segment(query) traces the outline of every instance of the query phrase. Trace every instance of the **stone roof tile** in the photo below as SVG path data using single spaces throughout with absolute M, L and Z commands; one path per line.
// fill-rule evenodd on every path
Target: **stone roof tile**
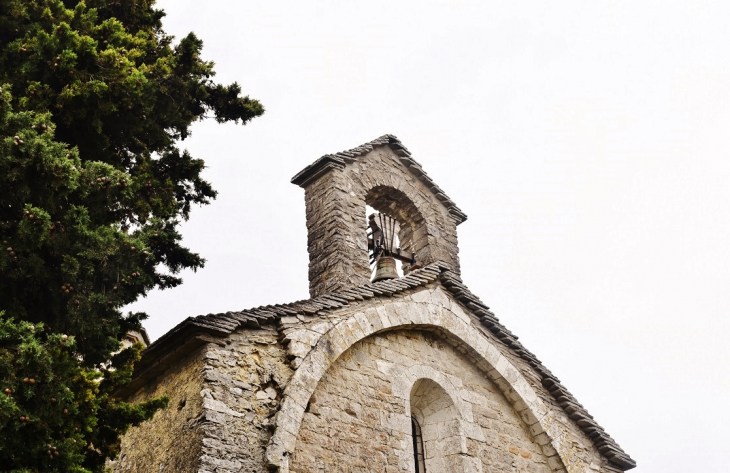
M 336 301 L 330 297 L 324 296 L 318 296 L 311 301 L 322 306 L 326 309 L 338 308 L 347 304 Z
M 373 293 L 374 296 L 386 295 L 388 296 L 392 295 L 392 291 L 386 288 L 382 285 L 376 286 L 372 283 L 367 283 L 361 287 Z
M 340 291 L 338 294 L 343 297 L 348 298 L 348 300 L 353 301 L 360 301 L 364 300 L 364 295 L 357 291 L 352 290 L 348 289 L 347 289 Z
M 324 295 L 319 297 L 323 297 L 327 299 L 343 305 L 346 305 L 353 300 L 350 297 L 349 299 L 342 294 L 338 292 L 337 295 Z

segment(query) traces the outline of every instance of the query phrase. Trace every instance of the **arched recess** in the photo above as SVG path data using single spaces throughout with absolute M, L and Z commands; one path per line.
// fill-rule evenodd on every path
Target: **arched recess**
M 425 460 L 425 471 L 430 472 L 447 471 L 470 471 L 477 473 L 482 471 L 481 462 L 467 456 L 466 425 L 467 421 L 463 412 L 458 409 L 455 402 L 458 397 L 458 393 L 449 394 L 443 386 L 430 378 L 419 378 L 413 384 L 410 394 L 406 415 L 414 417 L 420 426 Z M 483 436 L 480 429 L 471 428 L 471 432 L 477 432 L 479 437 Z M 409 452 L 412 458 L 414 453 Z
M 520 372 L 481 332 L 472 326 L 468 315 L 437 288 L 431 295 L 429 303 L 415 304 L 411 301 L 394 302 L 356 312 L 344 318 L 322 335 L 312 349 L 305 357 L 285 390 L 280 410 L 276 417 L 275 430 L 267 448 L 267 461 L 281 473 L 289 473 L 289 458 L 294 451 L 297 437 L 308 402 L 323 375 L 339 356 L 359 340 L 376 333 L 389 330 L 415 328 L 429 330 L 436 329 L 446 335 L 458 349 L 463 350 L 476 359 L 477 363 L 500 388 L 536 439 L 539 435 L 546 440 L 539 444 L 552 446 L 544 451 L 553 472 L 575 472 L 584 471 L 589 467 L 572 453 L 572 439 L 561 428 L 554 414 L 540 398 Z M 408 418 L 394 427 L 410 435 L 410 423 Z
M 399 238 L 404 252 L 415 252 L 420 265 L 426 265 L 438 261 L 446 262 L 455 272 L 459 273 L 459 267 L 456 222 L 450 215 L 440 198 L 441 188 L 424 186 L 418 177 L 420 171 L 404 165 L 393 151 L 387 147 L 382 147 L 362 156 L 343 169 L 343 178 L 349 182 L 348 190 L 353 198 L 352 203 L 359 207 L 367 205 L 396 217 L 401 227 Z M 403 268 L 404 274 L 413 269 L 404 264 Z M 360 216 L 365 211 L 359 208 Z
M 403 254 L 408 255 L 413 251 L 417 256 L 417 266 L 413 267 L 404 263 L 402 268 L 405 275 L 411 270 L 421 266 L 423 261 L 431 262 L 432 258 L 430 243 L 432 238 L 427 231 L 427 223 L 422 213 L 408 196 L 401 191 L 389 186 L 379 185 L 369 189 L 365 195 L 365 203 L 377 211 L 394 217 L 398 223 L 398 236 Z

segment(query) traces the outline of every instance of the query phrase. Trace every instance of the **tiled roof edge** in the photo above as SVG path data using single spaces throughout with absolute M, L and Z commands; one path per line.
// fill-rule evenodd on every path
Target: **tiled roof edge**
M 636 463 L 608 434 L 560 382 L 537 358 L 518 341 L 518 337 L 504 327 L 486 305 L 465 286 L 457 274 L 445 269 L 440 276 L 440 282 L 447 289 L 463 304 L 473 313 L 478 316 L 482 323 L 487 328 L 516 354 L 530 365 L 540 376 L 543 387 L 549 392 L 564 411 L 581 429 L 593 442 L 598 451 L 603 455 L 616 467 L 622 471 L 626 471 L 636 467 Z
M 424 184 L 428 187 L 447 209 L 458 225 L 468 218 L 451 199 L 440 189 L 415 160 L 405 146 L 394 135 L 386 134 L 374 140 L 349 150 L 323 156 L 306 167 L 291 179 L 291 183 L 304 187 L 322 175 L 333 169 L 340 169 L 344 167 L 346 162 L 368 153 L 377 147 L 384 146 L 389 146 L 398 157 L 403 165 Z
M 281 316 L 309 315 L 342 307 L 359 301 L 348 302 L 349 298 L 364 300 L 387 295 L 389 296 L 421 286 L 437 279 L 445 265 L 441 263 L 433 263 L 415 271 L 401 279 L 397 289 L 386 280 L 374 283 L 367 283 L 361 286 L 344 290 L 342 295 L 337 293 L 291 303 L 264 306 L 245 310 L 203 315 L 187 318 L 154 342 L 144 352 L 144 356 L 136 365 L 135 372 L 143 370 L 154 362 L 155 358 L 168 351 L 167 347 L 173 344 L 178 335 L 191 329 L 201 330 L 212 335 L 225 336 L 240 328 L 259 328 L 264 325 L 276 323 Z
M 211 314 L 188 318 L 153 343 L 145 350 L 143 358 L 135 367 L 135 377 L 177 346 L 175 341 L 182 332 L 192 334 L 200 331 L 224 337 L 239 328 L 258 328 L 264 325 L 277 323 L 282 316 L 312 315 L 320 311 L 324 312 L 378 297 L 388 297 L 437 281 L 477 317 L 485 327 L 516 354 L 530 365 L 540 376 L 543 387 L 552 395 L 556 402 L 593 442 L 597 449 L 616 467 L 623 471 L 633 469 L 637 464 L 605 431 L 549 370 L 543 366 L 539 359 L 518 341 L 518 337 L 508 330 L 481 300 L 466 287 L 460 277 L 445 263 L 436 262 L 414 271 L 400 279 L 397 287 L 385 281 L 369 283 L 334 294 L 286 304 L 269 305 L 242 311 Z

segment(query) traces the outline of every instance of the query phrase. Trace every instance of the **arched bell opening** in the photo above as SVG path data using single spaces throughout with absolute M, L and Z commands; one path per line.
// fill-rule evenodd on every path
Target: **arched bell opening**
M 410 263 L 406 260 L 413 257 L 412 253 L 407 253 L 402 250 L 399 236 L 400 230 L 400 224 L 395 218 L 382 212 L 378 212 L 366 204 L 366 218 L 369 260 L 371 272 L 371 281 L 375 282 L 379 280 L 404 277 L 403 265 Z M 396 257 L 382 257 L 391 252 L 395 253 Z M 388 249 L 383 252 L 377 251 L 384 248 Z
M 415 264 L 404 260 L 400 266 L 403 274 L 407 274 L 411 271 L 422 266 L 421 262 L 430 260 L 430 253 L 428 247 L 428 242 L 424 235 L 425 220 L 422 214 L 415 205 L 403 192 L 388 186 L 376 186 L 369 190 L 365 195 L 367 225 L 370 225 L 368 207 L 379 213 L 392 218 L 396 221 L 394 238 L 395 242 L 400 248 L 401 254 L 410 257 L 411 253 L 415 253 Z

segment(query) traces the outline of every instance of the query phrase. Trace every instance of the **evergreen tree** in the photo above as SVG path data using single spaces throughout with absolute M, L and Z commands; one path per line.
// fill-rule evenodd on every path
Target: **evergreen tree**
M 225 86 L 213 82 L 213 63 L 201 60 L 202 42 L 191 33 L 176 44 L 161 28 L 162 11 L 154 9 L 154 0 L 79 1 L 65 0 L 0 0 L 0 242 L 0 307 L 5 333 L 0 332 L 0 358 L 20 348 L 26 324 L 44 328 L 32 346 L 45 347 L 47 379 L 87 379 L 109 363 L 125 332 L 138 327 L 145 314 L 122 315 L 120 309 L 154 288 L 171 288 L 182 283 L 176 275 L 183 268 L 202 268 L 204 259 L 181 245 L 178 223 L 189 216 L 192 205 L 209 203 L 216 195 L 210 184 L 200 177 L 205 164 L 179 148 L 177 143 L 189 135 L 191 123 L 210 115 L 218 121 L 246 122 L 264 112 L 258 101 L 243 96 L 237 83 Z M 77 421 L 85 450 L 73 454 L 83 456 L 87 468 L 98 469 L 101 463 L 89 460 L 114 454 L 114 443 L 133 418 L 138 421 L 155 409 L 115 408 L 108 401 L 111 387 L 124 381 L 134 356 L 125 354 L 113 382 L 100 383 L 98 393 L 85 389 L 93 399 L 100 396 L 88 421 Z M 0 373 L 0 390 L 9 389 L 16 403 L 20 392 L 32 399 L 40 389 L 17 384 L 25 365 L 8 362 Z M 25 437 L 15 435 L 30 424 L 5 415 L 6 404 L 0 404 L 0 443 L 12 437 L 34 441 L 30 429 Z M 42 419 L 40 412 L 41 398 L 24 405 L 30 419 Z M 24 444 L 0 444 L 0 465 L 17 452 L 8 451 Z M 70 337 L 61 353 L 49 348 L 62 333 Z M 38 445 L 29 445 L 26 452 L 49 451 L 40 434 Z M 105 433 L 91 425 L 103 418 L 111 430 Z M 65 375 L 53 371 L 67 365 L 81 371 Z M 38 464 L 26 465 L 32 471 L 46 469 Z M 135 411 L 129 419 L 119 413 Z M 51 431 L 53 423 L 42 421 Z
M 167 405 L 168 400 L 163 398 L 135 404 L 120 401 L 112 396 L 113 391 L 130 380 L 134 361 L 139 358 L 143 345 L 138 344 L 114 356 L 106 369 L 94 370 L 79 365 L 74 337 L 46 332 L 44 325 L 8 319 L 0 311 L 0 378 L 3 388 L 0 397 L 0 469 L 4 471 L 49 471 L 74 472 L 103 471 L 107 458 L 113 458 L 119 451 L 119 436 L 127 427 L 151 418 L 155 411 Z

